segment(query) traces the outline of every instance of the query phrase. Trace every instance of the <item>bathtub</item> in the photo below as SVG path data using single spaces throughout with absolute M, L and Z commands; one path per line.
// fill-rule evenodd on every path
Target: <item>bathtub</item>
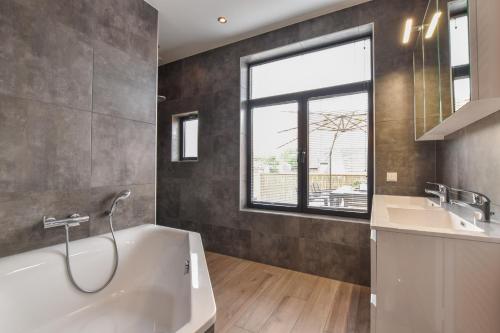
M 176 332 L 181 333 L 205 332 L 214 324 L 216 310 L 215 303 L 201 241 L 199 234 L 153 225 L 144 225 L 116 232 L 120 258 L 120 264 L 114 279 L 107 288 L 96 294 L 83 294 L 75 289 L 68 278 L 65 265 L 65 249 L 63 244 L 24 253 L 0 259 L 0 332 L 75 333 L 147 333 L 151 332 L 160 333 Z M 100 286 L 106 281 L 113 267 L 113 248 L 110 234 L 72 242 L 70 248 L 72 267 L 76 281 L 84 287 L 92 289 Z

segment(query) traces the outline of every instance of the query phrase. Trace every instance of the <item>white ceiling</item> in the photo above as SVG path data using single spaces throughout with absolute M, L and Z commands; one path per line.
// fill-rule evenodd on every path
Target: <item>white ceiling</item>
M 159 11 L 159 33 L 160 63 L 164 64 L 224 45 L 270 31 L 331 12 L 371 0 L 145 0 Z M 224 16 L 228 18 L 228 23 L 223 25 L 217 22 L 218 16 Z

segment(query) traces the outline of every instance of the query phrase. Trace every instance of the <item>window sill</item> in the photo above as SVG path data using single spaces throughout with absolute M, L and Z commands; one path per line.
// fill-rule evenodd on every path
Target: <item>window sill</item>
M 337 216 L 316 214 L 305 213 L 291 212 L 253 208 L 249 208 L 245 207 L 246 208 L 240 208 L 240 212 L 244 212 L 262 214 L 280 215 L 284 216 L 304 218 L 311 219 L 325 220 L 341 222 L 353 223 L 366 224 L 370 224 L 370 219 L 353 218 Z
M 199 162 L 199 160 L 175 160 L 170 162 L 174 163 L 192 163 Z

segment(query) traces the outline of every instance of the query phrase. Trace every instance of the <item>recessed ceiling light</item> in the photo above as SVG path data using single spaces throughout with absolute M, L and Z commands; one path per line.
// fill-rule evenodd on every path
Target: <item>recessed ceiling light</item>
M 217 21 L 222 24 L 226 24 L 228 21 L 226 17 L 222 16 L 220 17 L 218 17 Z

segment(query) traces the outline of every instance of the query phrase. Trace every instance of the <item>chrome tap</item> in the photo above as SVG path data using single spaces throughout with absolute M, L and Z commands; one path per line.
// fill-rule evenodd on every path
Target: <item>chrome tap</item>
M 75 213 L 74 213 L 67 218 L 58 220 L 53 217 L 43 216 L 43 223 L 44 229 L 66 226 L 70 227 L 79 226 L 81 222 L 82 223 L 91 221 L 89 216 L 80 216 L 79 214 Z
M 491 203 L 490 199 L 486 196 L 480 193 L 469 191 L 457 189 L 451 189 L 458 194 L 466 194 L 471 196 L 472 200 L 469 202 L 456 199 L 450 201 L 450 204 L 456 205 L 462 207 L 469 208 L 475 211 L 475 220 L 481 222 L 490 222 L 491 215 L 493 214 L 491 211 Z
M 445 185 L 437 183 L 427 182 L 427 184 L 437 186 L 438 190 L 425 189 L 425 193 L 433 195 L 438 197 L 441 206 L 445 203 L 449 203 L 449 187 Z

